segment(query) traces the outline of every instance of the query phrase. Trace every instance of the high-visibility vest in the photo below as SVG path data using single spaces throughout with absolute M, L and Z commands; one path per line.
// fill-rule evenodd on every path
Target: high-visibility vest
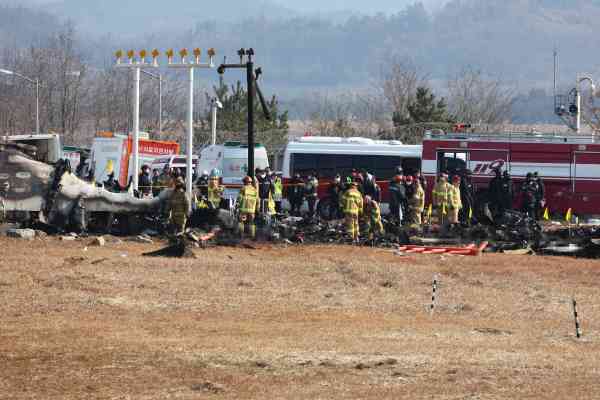
M 244 186 L 240 191 L 238 198 L 239 208 L 240 213 L 255 214 L 257 210 L 258 204 L 258 191 L 254 185 L 250 184 Z
M 418 212 L 423 212 L 425 205 L 425 195 L 424 191 L 420 185 L 416 188 L 416 189 L 414 194 L 410 202 L 411 208 Z
M 275 178 L 273 185 L 274 187 L 274 196 L 273 194 L 274 201 L 281 201 L 283 196 L 283 187 L 282 180 L 279 178 Z
M 345 192 L 342 198 L 342 209 L 345 214 L 357 215 L 362 214 L 363 200 L 362 196 L 358 190 L 353 187 Z
M 208 201 L 212 203 L 215 207 L 219 206 L 221 201 L 221 197 L 223 192 L 223 187 L 221 186 L 217 183 L 213 185 L 214 184 L 210 183 L 208 189 Z
M 371 204 L 370 215 L 371 221 L 376 223 L 377 222 L 381 221 L 381 210 L 379 204 L 375 202 Z
M 460 188 L 457 186 L 451 185 L 448 190 L 448 200 L 447 200 L 450 208 L 453 209 L 461 209 L 462 205 L 460 193 Z
M 435 206 L 441 207 L 448 202 L 448 195 L 450 184 L 444 181 L 436 183 L 432 193 L 433 197 L 433 202 Z

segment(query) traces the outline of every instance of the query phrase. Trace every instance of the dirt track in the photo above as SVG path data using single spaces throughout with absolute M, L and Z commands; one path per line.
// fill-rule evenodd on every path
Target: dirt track
M 267 247 L 257 250 L 226 248 L 197 250 L 198 260 L 149 259 L 138 256 L 143 252 L 157 249 L 161 246 L 111 242 L 102 248 L 87 246 L 89 241 L 60 242 L 53 238 L 31 242 L 0 238 L 0 399 L 121 399 L 274 398 L 457 399 L 562 398 L 598 399 L 600 395 L 600 298 L 598 292 L 600 261 L 522 256 L 487 255 L 480 258 L 425 256 L 396 256 L 391 251 L 340 247 Z M 578 300 L 584 338 L 576 341 L 569 299 L 575 293 Z M 428 313 L 433 275 L 437 273 L 440 279 L 439 305 L 433 316 Z

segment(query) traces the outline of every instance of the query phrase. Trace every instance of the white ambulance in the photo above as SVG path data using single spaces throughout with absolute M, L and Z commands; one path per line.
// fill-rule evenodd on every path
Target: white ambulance
M 223 183 L 227 188 L 224 194 L 225 198 L 232 197 L 236 197 L 242 184 L 242 180 L 248 173 L 248 146 L 239 142 L 226 142 L 225 144 L 219 145 L 210 145 L 201 149 L 198 167 L 199 174 L 205 171 L 210 172 L 215 169 L 220 170 Z M 260 144 L 255 144 L 254 158 L 255 168 L 263 169 L 269 167 L 268 155 L 265 147 Z

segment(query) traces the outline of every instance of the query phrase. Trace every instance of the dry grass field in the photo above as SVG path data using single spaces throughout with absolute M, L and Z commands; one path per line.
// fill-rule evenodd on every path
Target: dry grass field
M 338 399 L 600 399 L 600 261 L 526 256 L 485 255 L 481 257 L 399 256 L 388 250 L 336 246 L 274 247 L 266 244 L 257 249 L 217 248 L 196 251 L 197 260 L 152 259 L 141 257 L 141 253 L 161 248 L 161 244 L 109 243 L 104 247 L 89 247 L 89 239 L 63 243 L 54 238 L 29 242 L 0 237 L 0 399 Z M 584 337 L 575 340 L 570 298 L 577 296 Z M 433 275 L 439 276 L 438 306 L 432 316 L 428 313 Z

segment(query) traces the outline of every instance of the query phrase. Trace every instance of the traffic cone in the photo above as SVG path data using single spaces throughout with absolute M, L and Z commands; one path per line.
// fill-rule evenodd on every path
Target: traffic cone
M 543 213 L 543 218 L 545 221 L 549 221 L 550 219 L 549 210 L 550 209 L 546 208 L 544 214 Z

